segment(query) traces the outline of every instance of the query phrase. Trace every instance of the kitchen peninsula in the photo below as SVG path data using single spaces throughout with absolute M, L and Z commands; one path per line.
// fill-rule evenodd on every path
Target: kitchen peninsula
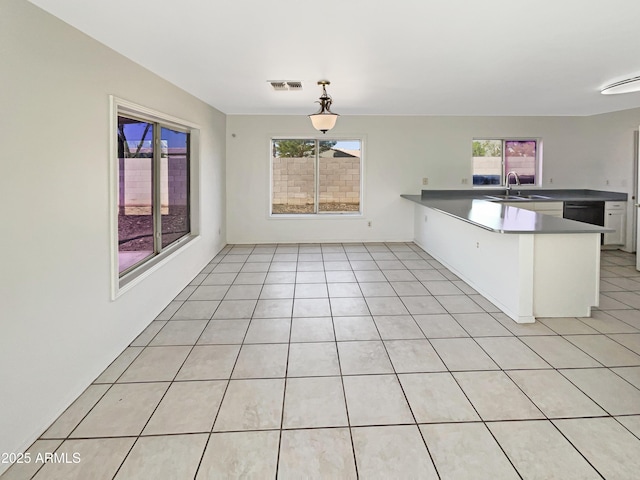
M 577 191 L 535 191 L 536 195 L 519 195 L 483 190 L 423 190 L 421 195 L 401 195 L 405 199 L 415 202 L 415 242 L 426 251 L 518 323 L 531 323 L 538 317 L 590 317 L 591 307 L 598 305 L 599 287 L 601 234 L 612 230 L 603 227 L 556 217 L 514 206 L 514 202 L 562 201 L 569 199 L 588 197 L 604 200 L 626 200 L 626 194 L 581 190 Z

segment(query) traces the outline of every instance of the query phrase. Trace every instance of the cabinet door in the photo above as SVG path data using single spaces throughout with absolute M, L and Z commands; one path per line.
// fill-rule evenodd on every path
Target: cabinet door
M 615 230 L 615 232 L 605 233 L 603 243 L 605 245 L 623 245 L 625 242 L 626 231 L 625 226 L 625 212 L 622 210 L 609 210 L 605 212 L 605 227 L 610 228 Z

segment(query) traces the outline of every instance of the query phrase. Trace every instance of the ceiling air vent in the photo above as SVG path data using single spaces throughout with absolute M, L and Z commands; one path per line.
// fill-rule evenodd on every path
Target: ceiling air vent
M 274 91 L 293 91 L 302 90 L 302 82 L 298 81 L 287 81 L 283 80 L 281 81 L 268 81 L 271 85 Z

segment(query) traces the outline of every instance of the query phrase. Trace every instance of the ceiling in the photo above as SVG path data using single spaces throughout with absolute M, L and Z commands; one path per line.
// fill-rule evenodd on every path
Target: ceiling
M 638 38 L 640 3 L 636 0 L 398 0 L 280 0 L 273 2 L 258 0 L 31 0 L 31 2 L 227 114 L 307 114 L 315 112 L 321 89 L 315 83 L 322 78 L 332 81 L 327 90 L 334 100 L 332 109 L 340 114 L 385 115 L 588 115 L 640 107 L 640 93 L 604 96 L 598 90 L 611 82 L 640 75 L 640 42 Z M 302 80 L 303 91 L 273 91 L 266 80 Z

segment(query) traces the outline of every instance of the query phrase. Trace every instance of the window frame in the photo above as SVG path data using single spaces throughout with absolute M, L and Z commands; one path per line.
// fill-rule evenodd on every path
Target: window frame
M 326 136 L 274 135 L 269 138 L 269 179 L 267 215 L 268 219 L 291 219 L 295 218 L 302 219 L 327 218 L 351 218 L 364 216 L 364 163 L 365 139 L 362 135 L 346 136 Z M 320 180 L 319 175 L 320 168 L 319 153 L 316 147 L 316 151 L 314 171 L 315 180 L 314 205 L 316 209 L 315 213 L 289 214 L 273 213 L 273 189 L 274 185 L 273 180 L 273 142 L 281 140 L 305 140 L 317 142 L 328 141 L 360 141 L 360 167 L 359 190 L 360 194 L 359 199 L 359 211 L 355 212 L 339 212 L 319 211 L 320 202 L 319 193 Z
M 542 187 L 542 149 L 542 138 L 538 137 L 488 137 L 473 137 L 471 144 L 472 155 L 471 156 L 471 178 L 472 188 L 481 189 L 502 188 L 506 188 L 506 174 L 509 173 L 505 171 L 506 164 L 505 157 L 505 143 L 513 141 L 516 142 L 536 142 L 535 164 L 534 173 L 535 179 L 534 183 L 522 185 L 528 187 Z M 473 142 L 478 141 L 487 141 L 485 140 L 501 141 L 502 145 L 501 150 L 502 153 L 500 183 L 492 185 L 477 185 L 473 184 L 474 169 L 473 162 Z
M 110 95 L 110 144 L 109 153 L 110 229 L 111 275 L 111 299 L 114 300 L 150 275 L 200 237 L 199 198 L 200 185 L 199 178 L 199 159 L 200 127 L 196 124 Z M 132 265 L 123 271 L 119 271 L 118 219 L 119 201 L 119 189 L 118 120 L 120 116 L 153 124 L 154 136 L 154 154 L 152 162 L 152 194 L 154 206 L 159 205 L 161 196 L 159 185 L 161 173 L 158 167 L 162 158 L 161 137 L 160 133 L 163 127 L 188 134 L 188 198 L 189 232 L 165 247 L 160 246 L 161 238 L 157 235 L 162 229 L 162 215 L 159 208 L 154 208 L 153 218 L 154 236 L 154 254 Z

